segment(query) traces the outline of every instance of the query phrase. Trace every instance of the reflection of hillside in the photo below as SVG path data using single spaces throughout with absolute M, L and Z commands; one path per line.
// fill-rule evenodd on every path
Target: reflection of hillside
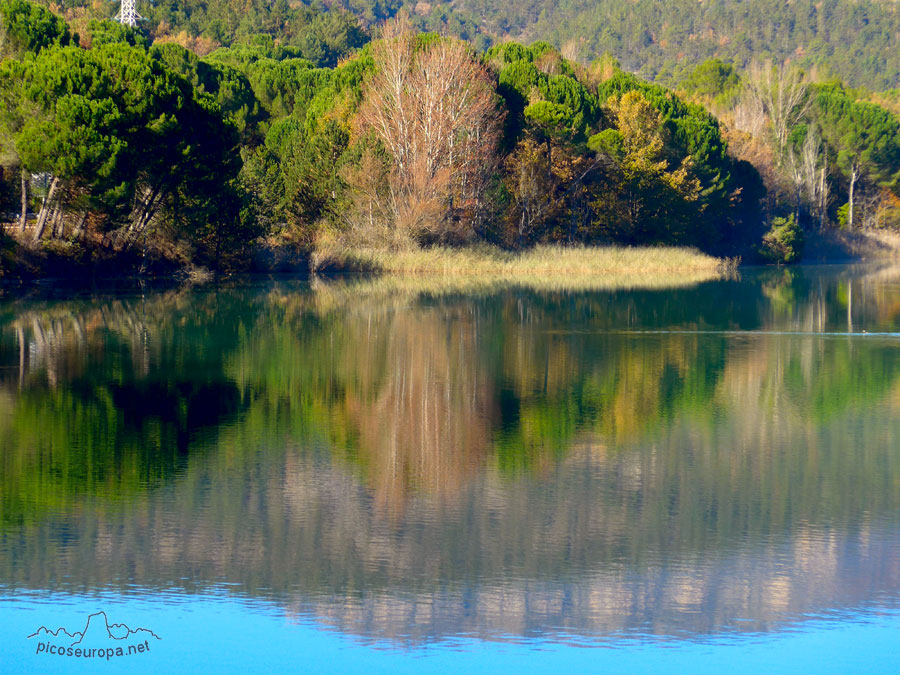
M 611 450 L 594 439 L 584 438 L 559 465 L 539 476 L 505 477 L 493 468 L 479 473 L 451 496 L 416 495 L 402 513 L 384 514 L 374 503 L 375 496 L 326 456 L 300 448 L 232 454 L 243 441 L 238 429 L 220 439 L 220 453 L 196 459 L 168 487 L 143 495 L 130 512 L 89 509 L 64 520 L 49 518 L 22 537 L 7 537 L 0 576 L 13 587 L 28 587 L 56 580 L 66 588 L 129 584 L 151 587 L 201 588 L 224 582 L 235 593 L 261 597 L 355 633 L 378 637 L 447 636 L 470 630 L 487 636 L 559 629 L 579 636 L 627 629 L 653 632 L 712 631 L 732 627 L 737 616 L 754 630 L 805 613 L 896 597 L 900 586 L 896 439 L 900 424 L 877 425 L 885 410 L 874 410 L 854 425 L 843 418 L 820 430 L 818 443 L 806 452 L 798 441 L 809 432 L 791 422 L 767 431 L 768 451 L 761 453 L 751 429 L 756 420 L 728 418 L 713 430 L 690 422 L 677 423 L 652 441 Z M 853 444 L 871 449 L 861 456 L 845 450 Z M 66 538 L 57 534 L 65 521 Z
M 653 559 L 641 576 L 611 567 L 583 575 L 578 579 L 520 580 L 510 583 L 497 582 L 473 589 L 436 589 L 416 595 L 385 593 L 316 600 L 301 598 L 288 606 L 296 618 L 310 618 L 348 633 L 376 640 L 423 641 L 460 636 L 505 640 L 527 635 L 589 643 L 628 636 L 702 636 L 723 632 L 782 630 L 784 622 L 800 622 L 866 607 L 887 588 L 895 590 L 900 582 L 900 566 L 892 563 L 886 567 L 875 560 L 895 560 L 899 542 L 894 528 L 882 530 L 874 546 L 855 536 L 845 537 L 814 531 L 800 533 L 801 544 L 776 546 L 760 551 L 739 551 L 710 562 L 695 558 L 659 564 Z M 896 608 L 896 600 L 887 600 L 887 605 Z

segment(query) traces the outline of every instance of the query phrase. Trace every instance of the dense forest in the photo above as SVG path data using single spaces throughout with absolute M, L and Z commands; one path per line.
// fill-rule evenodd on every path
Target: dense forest
M 805 232 L 824 227 L 886 227 L 900 221 L 900 129 L 892 93 L 849 88 L 817 61 L 785 60 L 771 41 L 770 49 L 729 54 L 735 62 L 703 58 L 716 50 L 679 55 L 683 69 L 666 68 L 651 45 L 619 44 L 625 67 L 608 54 L 589 60 L 604 45 L 499 42 L 499 32 L 532 34 L 550 15 L 525 10 L 530 23 L 511 23 L 487 3 L 453 9 L 361 1 L 312 6 L 282 3 L 158 3 L 138 8 L 147 18 L 137 30 L 109 21 L 109 9 L 66 2 L 58 14 L 26 0 L 0 0 L 0 215 L 7 214 L 2 268 L 12 275 L 52 262 L 54 272 L 111 262 L 149 272 L 189 266 L 223 270 L 335 263 L 341 250 L 487 243 L 514 250 L 540 243 L 693 245 L 712 253 L 790 262 L 799 256 Z M 631 73 L 668 74 L 669 88 Z M 626 25 L 647 27 L 638 4 Z M 891 84 L 853 73 L 852 83 Z M 869 69 L 889 77 L 887 62 Z
M 357 26 L 367 30 L 403 11 L 410 16 L 417 30 L 452 35 L 470 42 L 480 51 L 511 38 L 526 43 L 542 39 L 561 49 L 566 57 L 588 62 L 607 52 L 616 56 L 628 71 L 672 85 L 694 65 L 710 58 L 719 58 L 743 68 L 755 60 L 789 61 L 801 67 L 831 73 L 852 85 L 882 90 L 900 87 L 900 8 L 889 0 L 797 0 L 787 3 L 774 0 L 678 0 L 660 3 L 653 0 L 502 0 L 457 0 L 450 2 L 407 0 L 327 0 L 316 2 L 205 0 L 142 0 L 137 7 L 146 19 L 145 28 L 155 40 L 175 40 L 200 52 L 264 33 L 303 47 L 309 56 L 339 52 L 342 46 L 335 36 L 345 34 L 352 44 Z M 81 0 L 64 0 L 54 5 L 79 33 L 89 20 L 109 18 L 110 7 Z
M 710 58 L 724 59 L 743 67 L 758 59 L 789 61 L 807 69 L 818 68 L 836 75 L 853 85 L 884 89 L 900 87 L 900 9 L 895 2 L 884 0 L 699 0 L 628 0 L 560 0 L 554 3 L 543 0 L 460 0 L 460 9 L 481 22 L 490 33 L 529 39 L 545 39 L 566 50 L 566 55 L 585 59 L 607 52 L 617 55 L 625 67 L 649 78 L 662 76 L 671 83 L 693 65 Z

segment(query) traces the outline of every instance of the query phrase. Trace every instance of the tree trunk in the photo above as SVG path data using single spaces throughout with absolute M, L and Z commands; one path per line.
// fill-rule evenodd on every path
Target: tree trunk
M 62 238 L 65 229 L 64 212 L 64 205 L 59 199 L 58 201 L 51 222 L 51 239 Z
M 827 225 L 828 211 L 827 207 L 828 197 L 827 191 L 828 187 L 826 180 L 827 170 L 827 158 L 826 156 L 820 175 L 818 190 L 818 202 L 817 206 L 819 225 L 821 229 Z
M 521 249 L 523 245 L 526 227 L 526 221 L 528 208 L 527 204 L 523 207 L 519 225 L 518 232 L 517 248 Z
M 19 230 L 20 234 L 25 234 L 27 223 L 27 188 L 28 184 L 26 178 L 26 171 L 23 165 L 21 169 L 21 207 L 19 221 Z
M 855 164 L 851 171 L 851 179 L 849 193 L 849 204 L 848 227 L 852 230 L 854 223 L 854 199 L 855 185 L 858 178 L 858 170 Z
M 547 173 L 548 181 L 552 182 L 552 149 L 551 140 L 549 135 L 546 140 L 547 150 Z
M 73 232 L 73 237 L 76 241 L 80 241 L 82 239 L 85 229 L 86 221 L 88 216 L 88 212 L 86 209 L 83 213 L 78 225 L 76 227 Z
M 36 242 L 40 241 L 43 235 L 52 206 L 54 201 L 55 195 L 59 180 L 56 176 L 51 181 L 46 199 L 45 199 L 38 216 L 38 220 L 36 226 L 33 241 Z
M 149 224 L 156 212 L 160 195 L 163 193 L 163 184 L 159 184 L 151 190 L 148 198 L 141 209 L 138 218 L 127 227 L 123 237 L 124 241 L 124 248 L 130 248 L 135 238 L 141 235 Z
M 50 208 L 46 220 L 45 230 L 49 229 L 49 238 L 54 239 L 56 235 L 57 219 L 59 212 L 59 206 L 55 198 Z

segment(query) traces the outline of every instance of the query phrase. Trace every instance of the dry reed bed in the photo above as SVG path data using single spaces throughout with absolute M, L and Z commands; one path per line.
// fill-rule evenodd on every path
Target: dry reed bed
M 357 249 L 341 252 L 339 260 L 329 259 L 327 267 L 332 270 L 341 270 L 349 275 L 335 279 L 314 278 L 313 286 L 316 308 L 324 311 L 360 302 L 360 298 L 389 300 L 393 303 L 408 301 L 424 294 L 435 296 L 458 294 L 491 294 L 517 288 L 547 292 L 569 292 L 668 289 L 686 287 L 726 276 L 729 262 L 686 248 L 573 247 L 541 246 L 523 253 L 513 253 L 486 246 L 459 249 L 439 248 L 418 250 L 390 251 L 374 249 Z
M 491 277 L 515 280 L 525 277 L 567 279 L 572 277 L 625 276 L 637 277 L 706 272 L 715 273 L 723 269 L 725 262 L 691 248 L 677 247 L 571 246 L 545 245 L 521 252 L 511 252 L 488 246 L 457 248 L 437 247 L 421 249 L 391 250 L 358 248 L 321 256 L 314 265 L 319 269 L 376 275 L 395 275 L 433 277 Z

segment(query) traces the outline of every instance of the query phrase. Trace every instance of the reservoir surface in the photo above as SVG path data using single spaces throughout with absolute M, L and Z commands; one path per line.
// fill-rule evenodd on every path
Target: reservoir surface
M 9 295 L 0 298 L 0 672 L 592 672 L 898 672 L 900 668 L 900 270 L 867 265 L 745 270 L 737 277 L 692 283 L 590 288 L 489 284 L 450 288 L 423 283 L 255 281 L 219 288 Z

